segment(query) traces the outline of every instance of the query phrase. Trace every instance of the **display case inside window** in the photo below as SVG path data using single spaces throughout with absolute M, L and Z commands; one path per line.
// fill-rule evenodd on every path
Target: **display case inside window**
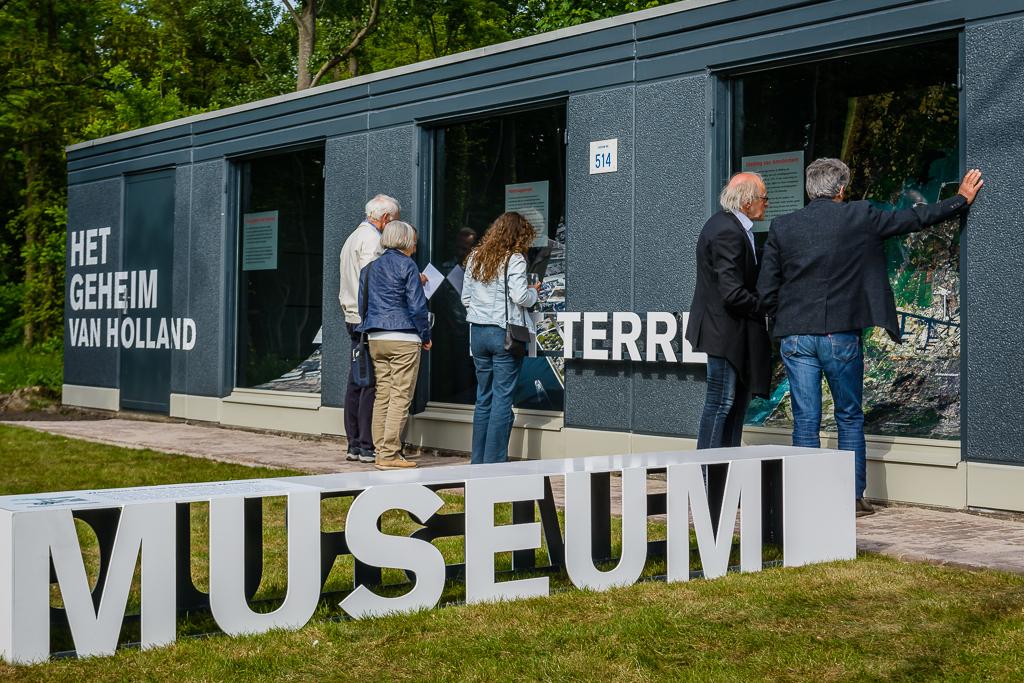
M 318 394 L 321 390 L 320 355 L 322 314 L 324 184 L 322 146 L 239 161 L 237 169 L 239 182 L 238 253 L 238 295 L 236 361 L 236 387 Z
M 751 73 L 733 79 L 732 170 L 757 170 L 765 176 L 771 200 L 766 220 L 757 225 L 759 244 L 763 244 L 771 217 L 803 207 L 803 168 L 817 157 L 840 157 L 851 169 L 849 200 L 868 200 L 881 209 L 904 209 L 921 202 L 933 203 L 954 194 L 960 180 L 959 138 L 958 41 L 953 38 Z M 958 218 L 947 223 L 886 242 L 889 281 L 894 292 L 903 341 L 897 346 L 881 329 L 865 330 L 865 429 L 867 433 L 957 439 L 960 433 L 960 238 Z M 747 424 L 789 428 L 793 425 L 787 383 L 781 363 L 775 365 L 772 398 L 752 402 Z M 823 430 L 835 430 L 827 385 L 823 409 Z
M 542 276 L 541 301 L 537 308 L 539 356 L 525 359 L 514 398 L 516 407 L 560 411 L 564 405 L 564 368 L 560 353 L 561 338 L 553 328 L 554 312 L 565 307 L 565 108 L 562 104 L 450 124 L 434 130 L 434 160 L 431 259 L 447 278 L 429 304 L 436 317 L 434 333 L 436 341 L 430 355 L 430 400 L 437 402 L 474 404 L 476 387 L 473 363 L 469 353 L 469 329 L 460 297 L 466 258 L 495 218 L 510 209 L 522 213 L 537 229 L 537 236 L 527 256 L 530 270 Z

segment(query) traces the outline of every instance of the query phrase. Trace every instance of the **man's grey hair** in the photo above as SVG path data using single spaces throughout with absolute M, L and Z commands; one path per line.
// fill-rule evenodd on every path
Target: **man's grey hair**
M 393 219 L 398 219 L 400 216 L 401 208 L 399 202 L 394 198 L 384 194 L 378 194 L 370 200 L 365 206 L 365 214 L 368 218 L 379 221 L 387 214 Z
M 806 170 L 806 194 L 810 199 L 825 198 L 833 198 L 839 195 L 843 188 L 848 186 L 850 179 L 850 171 L 848 166 L 840 160 L 835 158 L 819 158 L 809 164 Z
M 719 202 L 723 210 L 740 212 L 743 206 L 752 203 L 761 196 L 761 187 L 763 180 L 759 174 L 751 172 L 744 172 L 750 177 L 734 183 L 732 177 L 720 193 Z
M 388 223 L 383 230 L 381 237 L 381 247 L 384 249 L 396 249 L 403 252 L 408 251 L 415 247 L 417 243 L 417 233 L 414 227 L 407 222 L 395 220 Z

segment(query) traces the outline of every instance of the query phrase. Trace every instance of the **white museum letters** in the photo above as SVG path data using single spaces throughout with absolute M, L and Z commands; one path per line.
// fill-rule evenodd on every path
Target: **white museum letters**
M 364 473 L 0 497 L 0 653 L 8 662 L 40 662 L 50 656 L 50 566 L 51 558 L 78 655 L 111 655 L 117 647 L 133 575 L 141 559 L 141 645 L 146 648 L 174 642 L 178 604 L 176 568 L 189 566 L 189 558 L 176 558 L 176 504 L 209 501 L 210 610 L 220 629 L 229 634 L 261 633 L 275 628 L 299 629 L 311 618 L 321 597 L 321 501 L 324 494 L 354 495 L 344 530 L 348 552 L 366 566 L 405 569 L 415 574 L 415 585 L 400 597 L 384 597 L 361 584 L 339 604 L 353 619 L 433 608 L 441 598 L 446 576 L 445 560 L 436 546 L 424 539 L 390 535 L 377 528 L 378 519 L 388 510 L 401 510 L 425 524 L 444 504 L 431 487 L 465 486 L 465 578 L 467 603 L 548 596 L 548 576 L 496 581 L 494 554 L 542 547 L 542 523 L 495 524 L 495 506 L 507 502 L 545 500 L 545 479 L 565 477 L 564 561 L 572 584 L 597 591 L 638 581 L 648 557 L 648 470 L 667 471 L 667 580 L 690 580 L 690 531 L 693 527 L 705 578 L 725 575 L 738 514 L 742 572 L 762 568 L 762 462 L 781 461 L 783 562 L 787 566 L 855 557 L 852 455 L 841 451 L 768 446 L 707 451 L 658 453 L 434 468 L 405 473 Z M 245 591 L 246 524 L 245 499 L 287 496 L 288 585 L 283 604 L 273 612 L 261 613 L 250 608 Z M 596 568 L 593 547 L 594 475 L 620 474 L 622 495 L 621 555 L 614 569 Z M 94 607 L 72 511 L 114 513 L 116 529 L 98 608 Z M 729 464 L 720 514 L 720 529 L 716 535 L 700 466 L 711 463 Z

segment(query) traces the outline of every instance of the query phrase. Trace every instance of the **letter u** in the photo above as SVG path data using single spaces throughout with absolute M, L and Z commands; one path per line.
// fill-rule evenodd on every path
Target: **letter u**
M 212 499 L 210 505 L 210 603 L 213 616 L 220 628 L 229 635 L 254 634 L 277 628 L 298 629 L 307 623 L 317 606 L 321 584 L 320 567 L 320 493 L 315 491 L 293 491 L 287 494 L 288 588 L 285 600 L 278 609 L 268 613 L 254 613 L 246 602 L 244 582 L 244 497 L 236 496 Z

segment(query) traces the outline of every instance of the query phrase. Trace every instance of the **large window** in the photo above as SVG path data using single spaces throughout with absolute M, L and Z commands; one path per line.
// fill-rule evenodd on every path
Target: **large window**
M 320 333 L 322 320 L 323 244 L 323 148 L 315 148 L 271 155 L 239 162 L 238 275 L 238 294 L 236 362 L 236 387 L 315 393 L 320 393 Z
M 561 339 L 553 327 L 553 311 L 564 309 L 565 285 L 564 255 L 565 237 L 565 107 L 560 105 L 447 125 L 435 130 L 431 260 L 448 278 L 430 302 L 436 318 L 434 347 L 430 353 L 430 397 L 432 401 L 474 404 L 476 387 L 472 360 L 469 354 L 469 332 L 460 298 L 463 269 L 466 257 L 494 219 L 506 210 L 519 210 L 540 230 L 529 256 L 531 270 L 543 276 L 540 333 L 541 352 L 552 356 L 525 359 L 515 397 L 516 406 L 548 410 L 564 409 L 564 370 L 560 356 Z
M 851 167 L 851 185 L 846 195 L 852 200 L 866 199 L 881 208 L 898 209 L 946 198 L 956 191 L 960 175 L 959 144 L 958 44 L 956 38 L 746 74 L 732 80 L 732 170 L 760 170 L 766 177 L 771 201 L 766 219 L 804 206 L 803 170 L 815 157 L 839 157 Z M 868 433 L 946 438 L 960 438 L 960 309 L 958 221 L 954 220 L 923 232 L 887 242 L 889 279 L 895 295 L 904 342 L 896 346 L 881 329 L 866 332 L 864 406 Z M 774 372 L 774 393 L 769 401 L 754 401 L 747 423 L 791 428 L 792 418 L 784 370 L 779 363 Z M 830 398 L 826 392 L 824 429 L 833 430 Z M 757 227 L 767 231 L 767 221 Z

